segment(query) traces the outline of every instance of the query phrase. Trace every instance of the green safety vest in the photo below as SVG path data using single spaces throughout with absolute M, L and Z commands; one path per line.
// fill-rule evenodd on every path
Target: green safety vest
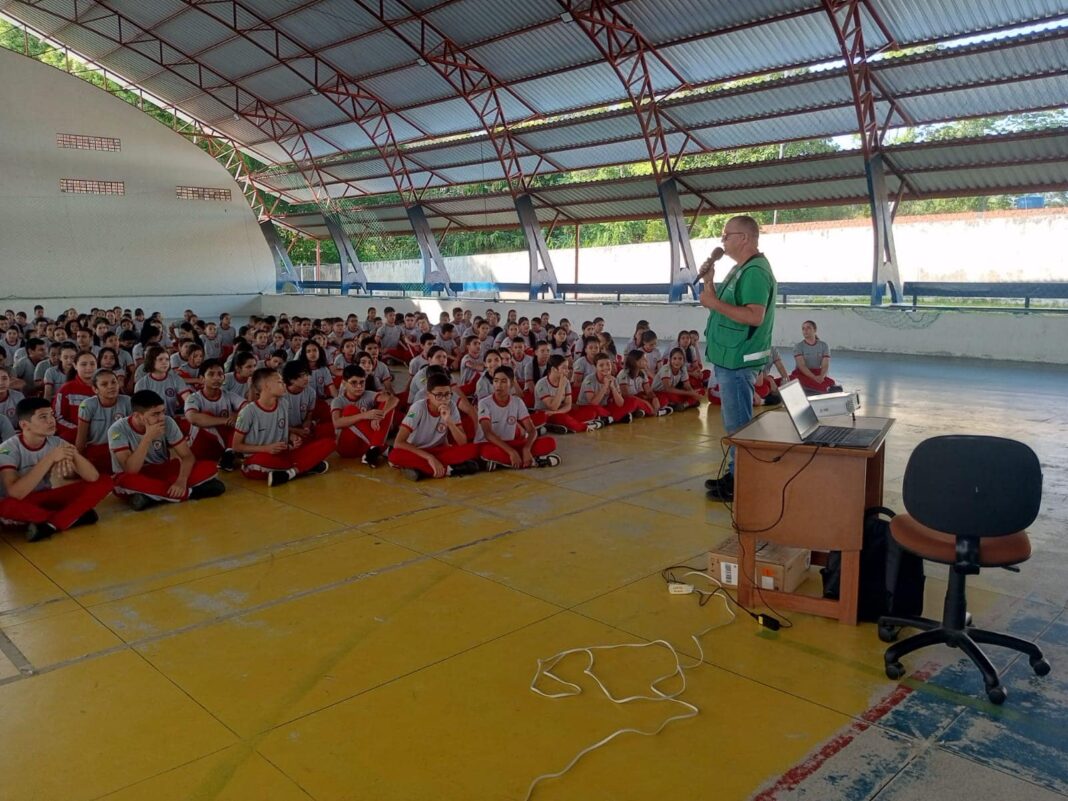
M 736 322 L 715 311 L 711 310 L 705 332 L 707 360 L 714 365 L 730 369 L 738 369 L 743 367 L 760 368 L 770 360 L 772 334 L 774 323 L 777 284 L 769 263 L 763 254 L 758 253 L 743 264 L 737 265 L 730 271 L 717 292 L 719 299 L 728 304 L 740 305 L 736 299 L 736 291 L 740 277 L 748 270 L 758 270 L 765 273 L 772 287 L 766 302 L 764 319 L 759 326 L 751 326 Z

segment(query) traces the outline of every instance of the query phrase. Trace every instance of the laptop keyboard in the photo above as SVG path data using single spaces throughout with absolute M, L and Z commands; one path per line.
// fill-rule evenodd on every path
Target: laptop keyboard
M 820 426 L 809 438 L 823 443 L 832 444 L 841 443 L 849 439 L 852 433 L 855 429 L 837 426 Z

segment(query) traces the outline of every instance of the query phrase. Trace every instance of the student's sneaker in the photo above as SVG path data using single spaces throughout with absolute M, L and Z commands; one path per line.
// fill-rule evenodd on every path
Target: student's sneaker
M 412 468 L 406 468 L 401 471 L 405 478 L 411 481 L 416 482 L 420 481 L 423 477 L 423 474 Z
M 51 537 L 54 534 L 59 530 L 53 525 L 48 523 L 30 523 L 26 532 L 26 538 L 28 542 L 34 542 Z
M 590 432 L 602 429 L 604 427 L 604 423 L 599 419 L 595 419 L 587 422 L 587 432 Z
M 94 509 L 90 509 L 78 518 L 71 527 L 72 528 L 82 526 L 91 525 L 97 523 L 99 519 L 99 515 Z
M 473 460 L 468 460 L 452 466 L 449 475 L 456 477 L 470 475 L 479 472 L 480 468 L 478 462 Z
M 633 413 L 627 413 L 620 419 L 619 423 L 631 423 L 635 419 Z
M 374 468 L 381 466 L 385 460 L 385 455 L 382 449 L 376 446 L 372 446 L 366 451 L 361 459 L 362 463 Z
M 667 416 L 673 414 L 674 409 L 671 405 L 667 405 L 657 410 L 657 416 L 660 417 Z
M 189 495 L 190 500 L 197 500 L 221 496 L 226 490 L 225 484 L 217 478 L 215 478 L 191 488 Z
M 324 460 L 311 467 L 307 472 L 308 475 L 321 475 L 327 473 L 330 465 Z
M 292 469 L 287 470 L 273 470 L 268 472 L 267 477 L 267 487 L 273 487 L 286 483 L 296 476 L 296 471 Z
M 638 409 L 632 413 L 633 418 L 636 419 L 643 418 L 647 416 L 646 412 L 642 409 Z
M 218 461 L 218 466 L 222 471 L 231 472 L 235 469 L 236 461 L 236 453 L 231 449 L 226 449 Z
M 602 426 L 602 427 L 606 427 L 615 423 L 611 417 L 602 417 L 598 419 Z
M 486 460 L 483 463 L 483 467 L 482 469 L 486 472 L 492 472 L 496 470 L 498 466 L 497 462 Z
M 534 462 L 535 466 L 539 468 L 558 466 L 561 462 L 561 458 L 557 454 L 553 453 L 541 457 L 537 457 Z
M 562 435 L 569 433 L 570 430 L 564 425 L 555 423 L 547 423 L 544 427 L 549 434 Z
M 146 495 L 139 493 L 134 493 L 129 496 L 129 505 L 137 512 L 143 511 L 153 505 L 153 500 Z

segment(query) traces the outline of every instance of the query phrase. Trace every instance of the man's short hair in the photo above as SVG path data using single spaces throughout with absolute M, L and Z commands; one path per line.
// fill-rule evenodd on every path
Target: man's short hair
M 759 225 L 753 217 L 746 215 L 732 217 L 728 222 L 734 222 L 740 233 L 744 233 L 750 237 L 754 242 L 758 240 L 760 231 Z
M 25 398 L 17 403 L 16 410 L 17 420 L 20 422 L 29 421 L 37 410 L 51 408 L 51 402 L 43 398 L 37 397 L 31 398 Z
M 200 366 L 200 370 L 202 375 L 207 373 L 210 369 L 217 368 L 225 372 L 224 364 L 222 360 L 217 358 L 211 358 L 205 360 Z
M 254 389 L 259 390 L 262 386 L 264 381 L 272 376 L 278 374 L 278 372 L 272 368 L 266 367 L 259 368 L 253 372 L 251 379 Z
M 160 395 L 151 390 L 141 390 L 135 392 L 131 397 L 131 405 L 134 412 L 143 412 L 164 405 L 164 400 Z
M 493 374 L 494 378 L 503 373 L 511 383 L 515 378 L 514 371 L 511 367 L 503 365 L 495 370 Z
M 286 363 L 282 369 L 282 379 L 287 385 L 297 380 L 303 375 L 310 375 L 308 367 L 303 363 L 298 360 Z
M 354 364 L 350 364 L 345 367 L 342 372 L 342 377 L 343 381 L 348 381 L 349 379 L 354 377 L 366 379 L 367 375 L 366 371 L 358 365 Z
M 428 373 L 427 380 L 427 392 L 429 393 L 440 387 L 447 387 L 451 386 L 451 380 L 449 375 L 440 373 Z

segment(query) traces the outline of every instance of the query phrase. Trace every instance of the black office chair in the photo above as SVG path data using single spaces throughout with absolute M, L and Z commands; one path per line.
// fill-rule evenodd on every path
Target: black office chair
M 994 666 L 979 646 L 985 644 L 1006 647 L 1026 654 L 1036 675 L 1048 675 L 1051 668 L 1036 644 L 1010 635 L 973 628 L 967 610 L 965 578 L 985 567 L 1011 568 L 1031 557 L 1031 545 L 1025 528 L 1037 518 L 1041 498 L 1042 472 L 1035 453 L 1023 443 L 997 437 L 956 435 L 935 437 L 924 441 L 913 451 L 906 467 L 903 488 L 904 505 L 908 513 L 896 516 L 891 523 L 891 536 L 902 547 L 926 559 L 950 565 L 949 582 L 944 603 L 943 619 L 883 617 L 879 619 L 879 637 L 893 643 L 900 627 L 918 628 L 922 631 L 888 647 L 884 655 L 886 676 L 895 680 L 906 674 L 900 657 L 931 644 L 942 644 L 961 649 L 981 671 L 990 702 L 1002 704 L 1007 695 Z

